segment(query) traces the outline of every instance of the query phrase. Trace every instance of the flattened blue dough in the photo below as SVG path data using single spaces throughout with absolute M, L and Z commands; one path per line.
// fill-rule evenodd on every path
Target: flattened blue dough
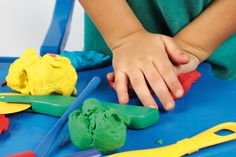
M 67 57 L 71 62 L 74 68 L 78 71 L 86 69 L 96 68 L 101 67 L 107 65 L 111 63 L 111 56 L 105 55 L 95 51 L 76 51 L 70 52 L 66 51 L 62 51 L 61 54 L 61 56 Z

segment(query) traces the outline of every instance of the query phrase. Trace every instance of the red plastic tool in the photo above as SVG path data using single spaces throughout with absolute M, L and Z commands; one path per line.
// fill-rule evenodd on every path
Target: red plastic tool
M 21 153 L 8 156 L 6 157 L 36 157 L 36 156 L 33 151 L 29 151 Z
M 3 115 L 0 115 L 0 134 L 3 132 L 7 131 L 10 124 L 10 120 Z
M 201 74 L 196 70 L 193 71 L 189 73 L 184 74 L 180 74 L 178 77 L 178 78 L 181 83 L 184 90 L 184 94 L 186 94 L 188 92 L 194 82 L 195 83 L 201 76 Z M 131 97 L 136 96 L 136 95 L 131 84 L 128 85 L 129 91 L 129 96 Z M 110 87 L 115 90 L 115 82 L 108 82 Z M 150 87 L 150 90 L 153 94 L 153 91 Z M 175 100 L 176 98 L 172 95 Z
M 56 58 L 57 56 L 57 55 L 50 53 L 48 53 L 51 57 Z

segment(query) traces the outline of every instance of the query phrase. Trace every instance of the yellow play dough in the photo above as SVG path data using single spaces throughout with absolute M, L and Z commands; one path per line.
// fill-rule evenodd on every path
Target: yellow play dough
M 42 57 L 37 55 L 36 50 L 32 49 L 26 49 L 21 57 L 11 64 L 7 77 L 6 76 L 7 85 L 11 88 L 23 94 L 30 95 L 49 95 L 53 93 L 57 93 L 62 95 L 67 96 L 74 94 L 76 94 L 76 90 L 75 85 L 77 81 L 77 74 L 71 63 L 68 58 L 62 57 L 57 55 L 47 54 Z

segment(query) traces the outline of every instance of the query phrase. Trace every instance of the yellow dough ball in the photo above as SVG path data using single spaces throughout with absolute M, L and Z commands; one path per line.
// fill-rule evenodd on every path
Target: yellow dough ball
M 14 90 L 18 91 L 24 94 L 30 94 L 30 91 L 28 83 L 27 74 L 25 70 L 25 68 L 32 66 L 34 64 L 42 58 L 39 56 L 37 56 L 37 54 L 36 50 L 32 49 L 26 49 L 21 57 L 11 64 L 7 77 L 6 76 L 7 85 Z
M 6 79 L 8 86 L 14 90 L 21 92 L 22 94 L 41 95 L 48 95 L 54 93 L 56 93 L 67 96 L 74 94 L 76 94 L 76 90 L 75 85 L 77 81 L 77 74 L 71 63 L 67 58 L 56 55 L 51 54 L 47 54 L 42 57 L 37 55 L 36 50 L 32 49 L 27 49 L 19 59 L 12 63 L 9 69 L 8 75 Z

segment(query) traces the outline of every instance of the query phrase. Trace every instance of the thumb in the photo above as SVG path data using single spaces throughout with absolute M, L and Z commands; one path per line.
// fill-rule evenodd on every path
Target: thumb
M 161 36 L 162 39 L 165 45 L 165 49 L 170 59 L 173 63 L 180 64 L 185 64 L 189 62 L 189 60 L 188 56 L 184 54 L 182 50 L 176 45 L 172 38 L 171 38 L 167 36 Z

